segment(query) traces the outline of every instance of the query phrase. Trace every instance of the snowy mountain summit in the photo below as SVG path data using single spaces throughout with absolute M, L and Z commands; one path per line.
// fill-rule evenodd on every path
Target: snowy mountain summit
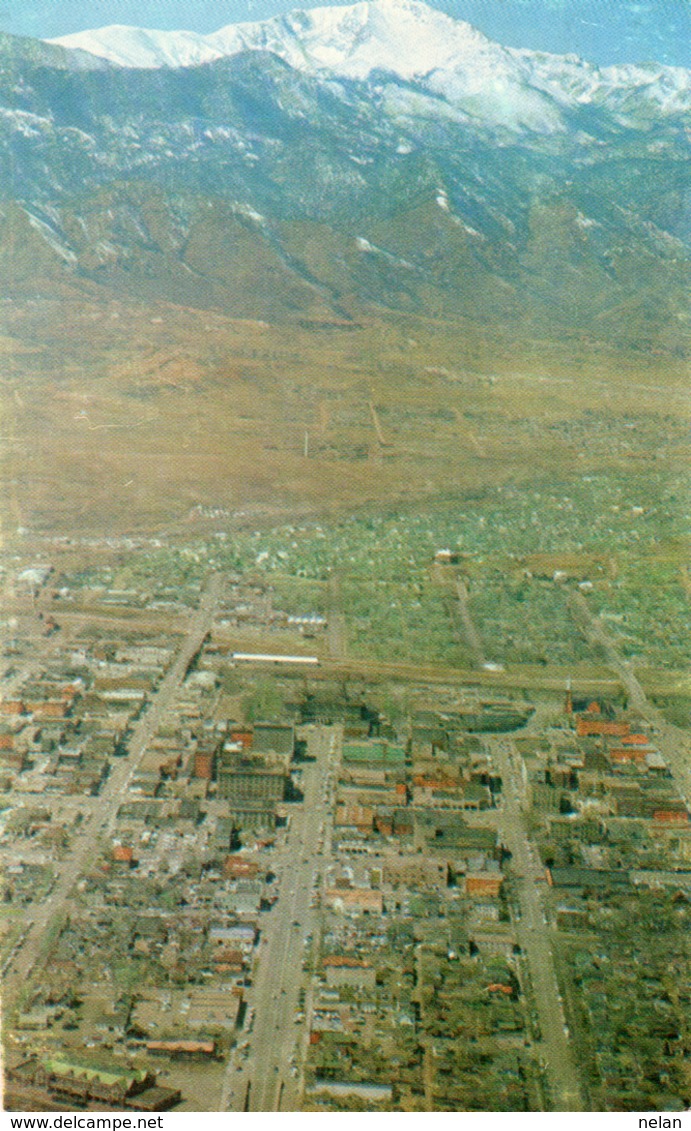
M 574 56 L 560 56 L 501 47 L 466 22 L 456 20 L 417 0 L 363 0 L 350 6 L 298 10 L 260 22 L 231 24 L 208 36 L 186 31 L 167 32 L 116 25 L 70 35 L 49 42 L 91 53 L 117 66 L 142 69 L 191 67 L 250 51 L 272 52 L 297 70 L 323 79 L 331 77 L 367 81 L 378 75 L 414 84 L 427 96 L 448 104 L 460 117 L 494 126 L 545 133 L 564 132 L 564 112 L 591 104 L 621 115 L 624 125 L 646 106 L 656 114 L 680 114 L 691 108 L 691 71 L 658 65 L 599 68 Z
M 48 41 L 69 48 L 80 48 L 120 66 L 139 68 L 184 67 L 231 56 L 245 50 L 264 50 L 273 52 L 298 69 L 311 72 L 326 71 L 361 80 L 377 69 L 389 71 L 408 79 L 441 67 L 447 68 L 497 50 L 486 37 L 466 23 L 451 18 L 417 0 L 362 0 L 354 5 L 299 10 L 258 22 L 231 24 L 208 36 L 186 31 L 167 32 L 116 25 L 79 33 Z
M 508 48 L 419 0 L 362 0 L 345 7 L 323 7 L 226 27 L 209 36 L 121 27 L 102 28 L 48 44 L 6 36 L 1 44 L 12 66 L 0 67 L 0 180 L 15 197 L 27 244 L 27 264 L 40 277 L 75 273 L 101 287 L 203 308 L 221 306 L 240 318 L 351 317 L 351 312 L 386 309 L 509 324 L 540 338 L 558 324 L 586 338 L 608 332 L 639 350 L 665 348 L 671 326 L 688 327 L 691 221 L 688 207 L 691 71 L 656 64 L 598 67 L 578 57 Z M 13 261 L 18 238 L 10 221 L 0 226 L 0 251 L 11 237 Z M 679 356 L 686 356 L 688 341 L 679 337 Z

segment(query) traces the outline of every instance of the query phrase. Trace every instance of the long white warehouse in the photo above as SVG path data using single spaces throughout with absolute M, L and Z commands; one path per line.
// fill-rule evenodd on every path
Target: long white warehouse
M 253 662 L 264 663 L 287 664 L 318 665 L 319 661 L 318 657 L 312 656 L 298 656 L 266 654 L 234 652 L 230 658 L 236 662 Z

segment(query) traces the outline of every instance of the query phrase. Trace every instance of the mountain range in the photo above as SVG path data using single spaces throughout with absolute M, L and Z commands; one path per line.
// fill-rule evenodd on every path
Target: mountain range
M 260 22 L 230 25 L 209 36 L 188 32 L 159 31 L 117 25 L 66 36 L 50 42 L 72 49 L 80 49 L 124 68 L 190 67 L 251 51 L 268 51 L 305 74 L 367 80 L 378 71 L 405 82 L 417 81 L 433 95 L 440 96 L 472 118 L 542 130 L 565 129 L 563 111 L 589 105 L 603 105 L 626 121 L 645 105 L 667 116 L 691 110 L 691 74 L 683 68 L 658 65 L 596 67 L 578 58 L 501 47 L 470 26 L 416 0 L 362 0 L 354 5 L 297 11 Z
M 504 48 L 468 25 L 414 0 L 366 0 L 348 7 L 320 8 L 221 29 L 212 36 L 111 26 L 49 42 L 0 36 L 0 266 L 10 286 L 95 285 L 131 295 L 221 308 L 242 317 L 354 319 L 369 309 L 503 324 L 529 332 L 610 338 L 637 349 L 686 351 L 691 221 L 689 167 L 691 71 L 662 65 L 598 67 L 578 58 Z

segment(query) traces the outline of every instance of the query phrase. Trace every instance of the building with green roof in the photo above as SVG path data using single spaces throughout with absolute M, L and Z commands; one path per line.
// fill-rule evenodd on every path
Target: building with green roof
M 123 1068 L 116 1066 L 103 1067 L 71 1061 L 64 1058 L 55 1057 L 42 1060 L 38 1064 L 33 1080 L 37 1086 L 45 1088 L 52 1093 L 120 1103 L 130 1096 L 136 1095 L 155 1083 L 155 1076 L 145 1069 Z
M 404 746 L 382 739 L 374 739 L 361 742 L 343 744 L 342 759 L 344 763 L 367 765 L 381 769 L 402 766 L 405 762 L 406 754 Z

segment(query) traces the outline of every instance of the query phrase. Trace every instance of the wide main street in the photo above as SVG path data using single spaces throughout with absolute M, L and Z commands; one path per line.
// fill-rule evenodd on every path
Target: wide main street
M 341 732 L 339 727 L 313 727 L 308 733 L 307 757 L 302 774 L 303 801 L 289 806 L 290 824 L 286 840 L 274 857 L 271 866 L 279 877 L 279 896 L 273 908 L 264 917 L 253 986 L 247 994 L 247 1005 L 252 1017 L 244 1049 L 233 1049 L 227 1068 L 222 1101 L 223 1110 L 264 1112 L 297 1110 L 301 1079 L 299 1059 L 304 1040 L 306 1010 L 300 1006 L 300 991 L 303 980 L 303 966 L 317 937 L 320 918 L 318 906 L 326 863 L 334 768 L 340 757 Z
M 520 910 L 520 918 L 516 925 L 517 938 L 527 962 L 541 1034 L 540 1043 L 546 1067 L 552 1102 L 550 1106 L 556 1110 L 577 1111 L 584 1109 L 579 1076 L 574 1059 L 561 997 L 558 986 L 548 927 L 540 892 L 544 879 L 544 870 L 530 842 L 523 812 L 518 773 L 519 759 L 514 754 L 511 741 L 503 737 L 490 740 L 492 759 L 502 778 L 502 807 L 500 821 L 502 841 L 511 853 L 511 873 Z

